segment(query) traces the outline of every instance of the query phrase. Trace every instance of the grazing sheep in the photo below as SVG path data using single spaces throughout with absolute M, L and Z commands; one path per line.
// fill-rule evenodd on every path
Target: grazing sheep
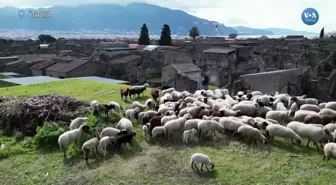
M 288 110 L 285 106 L 283 102 L 280 102 L 276 104 L 276 110 L 283 111 L 287 111 Z
M 243 125 L 246 125 L 241 119 L 233 117 L 223 117 L 219 119 L 219 123 L 227 130 L 230 132 L 233 132 L 232 136 L 235 132 L 237 132 L 239 127 Z
M 164 96 L 165 94 L 169 94 L 173 92 L 174 90 L 175 92 L 175 88 L 170 88 L 168 89 L 162 90 L 161 92 L 161 96 Z
M 109 101 L 111 102 L 107 105 L 109 105 L 114 108 L 111 109 L 115 109 L 113 110 L 119 114 L 121 110 L 124 110 L 122 106 L 118 103 L 114 101 Z
M 148 110 L 150 111 L 146 111 L 144 114 L 142 121 L 144 123 L 148 123 L 152 117 L 157 116 L 163 115 L 162 114 L 152 110 Z
M 92 100 L 94 101 L 91 101 L 90 106 L 92 112 L 95 112 L 96 108 L 96 105 L 97 107 L 100 103 L 96 100 Z
M 145 106 L 146 104 L 150 109 L 155 110 L 156 104 L 157 103 L 154 101 L 157 101 L 151 98 L 149 99 L 145 102 Z
M 175 92 L 174 90 L 171 94 L 173 98 L 173 100 L 177 100 L 176 101 L 182 98 L 183 98 L 183 96 L 181 92 L 175 90 Z
M 131 89 L 136 90 L 142 89 L 150 87 L 151 86 L 147 83 L 145 83 L 145 84 L 131 87 Z
M 336 157 L 336 143 L 328 143 L 324 145 L 324 154 L 323 161 L 325 160 L 329 161 L 331 157 Z
M 297 105 L 299 109 L 303 104 L 309 104 L 318 105 L 318 100 L 314 98 L 309 98 L 303 99 L 296 97 L 292 97 L 290 100 L 295 102 Z
M 245 104 L 240 102 L 240 103 L 233 105 L 232 110 L 236 111 L 240 110 L 240 112 L 244 115 L 245 115 L 249 116 L 254 117 L 258 115 L 258 110 L 260 107 L 257 103 L 249 104 Z
M 97 103 L 99 104 L 95 104 L 94 108 L 93 115 L 97 116 L 102 112 L 104 112 L 107 117 L 109 111 L 115 107 L 112 105 L 103 104 Z
M 160 94 L 158 89 L 154 88 L 153 87 L 150 94 L 154 101 L 158 101 L 157 100 Z
M 192 119 L 192 116 L 189 114 L 185 114 L 184 116 L 177 119 L 168 121 L 164 126 L 165 130 L 165 134 L 168 139 L 170 139 L 170 134 L 177 131 L 181 131 L 182 128 L 184 128 L 185 123 L 188 119 Z
M 145 138 L 147 138 L 149 135 L 150 137 L 149 132 L 149 123 L 147 123 L 143 125 L 142 128 L 142 133 Z
M 188 115 L 189 114 L 194 118 L 199 118 L 201 111 L 205 109 L 205 107 L 203 106 L 198 106 L 196 107 L 190 107 L 187 111 Z
M 155 138 L 160 137 L 164 137 L 165 135 L 165 127 L 163 126 L 157 126 L 159 127 L 155 127 L 152 131 L 152 137 Z
M 303 104 L 302 106 L 301 104 L 300 110 L 307 110 L 316 112 L 320 112 L 320 108 L 316 105 L 310 104 Z
M 89 131 L 89 126 L 85 125 L 81 125 L 79 128 L 73 130 L 67 131 L 60 135 L 58 139 L 58 142 L 61 152 L 65 153 L 64 154 L 64 158 L 66 158 L 66 151 L 69 145 L 72 143 L 78 142 L 83 133 L 88 133 Z
M 224 117 L 233 116 L 237 117 L 242 116 L 242 114 L 240 110 L 236 110 L 236 111 L 226 108 L 223 108 L 219 109 L 219 111 L 220 115 Z
M 319 115 L 325 115 L 336 116 L 336 111 L 333 110 L 328 108 L 325 108 L 321 109 L 319 113 L 321 114 Z
M 136 120 L 138 117 L 139 112 L 140 114 L 140 108 L 138 107 L 133 108 L 135 109 L 128 109 L 124 112 L 124 116 L 129 119 L 132 120 Z
M 299 110 L 295 112 L 294 116 L 294 120 L 296 121 L 300 121 L 300 122 L 304 121 L 305 117 L 309 115 L 316 116 L 317 116 L 318 118 L 319 114 L 313 111 L 303 110 Z
M 294 117 L 293 116 L 295 113 L 291 111 L 268 111 L 266 115 L 266 119 L 271 119 L 275 120 L 279 123 L 284 125 L 288 122 L 290 117 Z
M 295 112 L 299 110 L 297 104 L 295 102 L 290 106 L 290 110 Z
M 127 133 L 126 131 L 117 129 L 118 128 L 109 127 L 107 127 L 103 129 L 100 133 L 99 137 L 102 138 L 106 136 L 115 137 L 118 135 L 125 134 L 125 132 Z
M 187 144 L 191 141 L 195 141 L 197 137 L 198 132 L 197 131 L 197 130 L 193 128 L 194 129 L 189 130 L 185 130 L 183 133 L 183 142 Z
M 175 115 L 171 115 L 169 116 L 163 116 L 161 119 L 161 125 L 164 126 L 166 122 L 170 121 L 171 120 L 177 119 L 177 116 Z
M 331 132 L 326 128 L 322 127 L 316 127 L 316 126 L 303 123 L 301 122 L 293 121 L 289 123 L 288 123 L 287 127 L 291 129 L 295 132 L 302 138 L 307 138 L 308 140 L 308 142 L 306 146 L 309 148 L 309 145 L 310 141 L 313 141 L 317 149 L 319 149 L 317 142 L 321 142 L 320 143 L 322 146 L 321 140 L 325 137 L 331 136 Z
M 184 97 L 184 102 L 189 103 L 195 103 L 193 102 L 197 101 L 197 99 L 192 97 L 186 97 L 185 99 Z
M 132 89 L 132 87 L 129 91 L 129 96 L 131 100 L 132 95 L 135 96 L 136 94 L 139 99 L 141 93 L 142 94 L 146 89 L 146 87 L 144 87 L 140 89 Z
M 174 110 L 174 108 L 172 107 L 168 107 L 164 105 L 161 105 L 161 106 L 158 111 L 158 113 L 165 114 L 166 112 Z
M 336 124 L 334 123 L 330 123 L 324 126 L 326 128 L 331 132 L 334 132 L 336 129 Z
M 105 157 L 108 152 L 107 147 L 110 145 L 114 146 L 116 144 L 115 141 L 115 137 L 111 136 L 105 136 L 101 138 L 99 142 L 99 148 L 101 148 L 103 154 Z
M 140 102 L 136 101 L 135 100 L 132 104 L 132 109 L 135 109 L 137 107 L 140 109 L 140 113 L 141 112 L 147 109 L 148 108 L 150 107 L 146 104 L 141 104 Z
M 117 125 L 116 124 L 116 128 L 126 131 L 129 133 L 133 132 L 133 125 L 131 121 L 129 119 L 125 118 L 121 118 Z
M 277 137 L 281 137 L 287 139 L 291 139 L 293 144 L 295 143 L 298 145 L 300 145 L 302 140 L 300 136 L 297 134 L 291 129 L 287 127 L 280 125 L 275 124 L 271 124 L 266 127 L 266 136 L 270 138 L 272 141 L 275 136 Z
M 161 116 L 155 116 L 150 119 L 149 124 L 149 132 L 151 133 L 154 127 L 155 128 L 157 126 L 162 126 L 161 121 L 161 120 L 163 116 L 164 115 L 159 115 Z
M 224 128 L 221 124 L 216 121 L 212 120 L 201 120 L 198 124 L 198 130 L 197 128 L 199 135 L 200 138 L 202 135 L 204 139 L 205 133 L 211 131 L 209 132 L 215 133 L 215 131 L 219 132 L 220 133 L 224 133 Z
M 119 149 L 123 143 L 125 146 L 128 142 L 131 146 L 132 145 L 131 140 L 132 142 L 132 138 L 136 136 L 136 133 L 134 132 L 132 132 L 125 135 L 123 135 L 117 136 L 115 139 L 116 145 Z
M 192 154 L 190 162 L 191 168 L 194 170 L 199 171 L 198 166 L 197 168 L 197 164 L 201 164 L 201 170 L 203 173 L 203 166 L 205 165 L 207 170 L 211 169 L 211 170 L 213 169 L 215 165 L 211 162 L 210 158 L 206 155 L 201 153 L 195 153 L 193 154 Z
M 91 155 L 94 150 L 97 156 L 98 153 L 98 149 L 99 141 L 97 138 L 93 138 L 85 142 L 82 146 L 82 150 L 84 154 L 85 161 L 88 162 L 88 158 L 89 152 Z
M 126 100 L 127 100 L 127 96 L 129 96 L 129 88 L 125 88 L 127 89 L 121 89 L 120 91 L 121 99 Z
M 331 101 L 327 103 L 324 103 L 318 104 L 320 105 L 318 106 L 322 105 L 323 106 L 323 104 L 324 104 L 324 105 L 325 106 L 320 109 L 324 108 L 328 108 L 333 110 L 336 111 L 336 101 Z
M 83 123 L 89 120 L 88 119 L 87 117 L 78 117 L 76 118 L 75 119 L 71 121 L 70 126 L 70 130 L 72 130 L 76 129 Z
M 240 134 L 242 140 L 244 140 L 244 137 L 251 139 L 253 139 L 255 142 L 256 145 L 258 141 L 263 143 L 264 144 L 268 143 L 266 138 L 259 130 L 248 125 L 243 125 L 239 127 L 237 133 Z

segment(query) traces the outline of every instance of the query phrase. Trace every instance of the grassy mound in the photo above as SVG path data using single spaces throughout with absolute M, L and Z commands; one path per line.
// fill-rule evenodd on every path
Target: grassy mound
M 111 154 L 106 157 L 90 158 L 90 165 L 86 165 L 80 150 L 79 146 L 72 146 L 68 152 L 71 158 L 63 162 L 63 155 L 55 144 L 55 139 L 62 129 L 53 124 L 40 129 L 38 137 L 31 139 L 18 134 L 14 137 L 0 136 L 0 143 L 8 143 L 13 147 L 5 153 L 0 149 L 0 184 L 115 184 L 252 184 L 301 184 L 305 185 L 314 184 L 334 184 L 333 176 L 336 165 L 334 161 L 322 162 L 323 151 L 318 151 L 314 148 L 309 149 L 304 146 L 295 146 L 280 139 L 276 139 L 275 143 L 263 146 L 241 143 L 234 139 L 223 136 L 210 137 L 196 146 L 185 146 L 180 140 L 169 143 L 165 141 L 152 141 L 147 143 L 141 135 L 141 125 L 136 125 L 135 129 L 137 133 L 136 140 L 133 144 L 120 152 Z M 130 107 L 129 102 L 122 101 L 119 94 L 119 89 L 127 86 L 123 85 L 113 85 L 83 80 L 63 80 L 44 84 L 21 86 L 0 89 L 0 96 L 26 96 L 57 93 L 74 97 L 83 100 L 91 100 L 95 99 L 106 104 L 112 100 L 119 102 L 125 107 Z M 208 154 L 215 165 L 216 170 L 210 173 L 194 173 L 189 166 L 190 155 L 196 152 L 200 152 Z M 109 125 L 114 126 L 117 119 L 113 116 L 109 118 L 97 118 L 89 116 L 90 126 L 97 128 Z M 36 140 L 43 146 L 49 144 L 54 147 L 47 150 L 36 149 Z M 149 90 L 147 90 L 144 97 L 141 97 L 140 101 L 149 98 Z M 7 156 L 1 159 L 2 154 Z

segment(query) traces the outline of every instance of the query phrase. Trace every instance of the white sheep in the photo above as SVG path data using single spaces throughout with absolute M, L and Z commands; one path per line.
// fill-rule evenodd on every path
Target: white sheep
M 327 103 L 325 103 L 325 107 L 322 108 L 328 108 L 333 110 L 336 111 L 336 101 L 331 101 Z
M 175 91 L 175 88 L 169 88 L 161 91 L 161 96 L 163 96 L 168 93 L 173 93 L 171 92 Z
M 187 111 L 188 115 L 189 114 L 194 118 L 195 118 L 199 117 L 201 112 L 203 112 L 201 111 L 205 109 L 205 107 L 203 106 L 199 106 L 195 107 L 190 107 Z
M 203 115 L 202 119 L 205 120 L 211 120 L 212 118 L 212 116 Z
M 161 123 L 163 127 L 164 126 L 166 122 L 170 121 L 171 120 L 177 119 L 177 117 L 174 113 L 174 115 L 167 116 L 163 116 L 161 119 Z
M 131 121 L 132 120 L 130 120 L 126 118 L 121 118 L 117 125 L 116 124 L 116 128 L 127 131 L 128 133 L 132 133 L 133 131 L 133 125 Z
M 203 107 L 207 109 L 211 109 L 211 106 L 201 101 L 196 101 L 192 104 L 196 104 L 198 106 Z
M 201 120 L 198 124 L 198 129 L 197 129 L 199 133 L 200 138 L 203 134 L 203 139 L 205 135 L 205 133 L 206 133 L 210 131 L 211 133 L 215 133 L 215 131 L 222 133 L 224 133 L 224 128 L 221 124 L 216 121 L 212 120 Z
M 283 111 L 287 111 L 288 110 L 284 104 L 283 102 L 280 102 L 276 104 L 276 110 Z
M 231 132 L 233 132 L 232 136 L 235 132 L 237 132 L 239 127 L 243 125 L 246 125 L 241 119 L 233 117 L 222 117 L 219 119 L 219 123 L 227 130 Z
M 110 145 L 114 145 L 113 140 L 114 142 L 114 137 L 109 136 L 105 136 L 101 138 L 99 142 L 99 149 L 100 147 L 104 156 L 106 156 L 107 152 L 108 154 L 107 147 Z
M 156 102 L 151 98 L 147 100 L 146 99 L 145 105 L 147 105 L 150 109 L 154 110 L 156 106 Z
M 142 126 L 142 135 L 147 139 L 148 136 L 149 138 L 149 123 L 146 123 L 146 124 Z
M 118 103 L 114 101 L 110 101 L 108 105 L 112 106 L 113 108 L 114 106 L 113 110 L 119 114 L 122 109 L 123 111 L 123 107 Z
M 171 94 L 173 98 L 173 100 L 178 100 L 182 98 L 183 98 L 183 96 L 181 92 L 175 90 L 175 92 L 174 90 Z
M 316 112 L 320 112 L 320 108 L 316 105 L 310 104 L 303 104 L 302 106 L 301 104 L 300 110 L 307 110 Z
M 184 97 L 184 102 L 189 103 L 193 103 L 198 100 L 195 99 L 197 98 L 190 97 L 186 97 L 185 99 Z
M 308 98 L 302 99 L 297 97 L 293 97 L 289 100 L 296 102 L 299 109 L 303 104 L 309 104 L 318 105 L 318 100 L 314 98 Z
M 166 123 L 163 127 L 165 128 L 165 134 L 168 138 L 169 140 L 170 138 L 170 134 L 172 134 L 172 133 L 177 131 L 181 131 L 182 128 L 184 128 L 185 123 L 188 119 L 192 119 L 192 116 L 189 114 L 185 114 L 184 116 L 174 120 L 171 120 L 167 122 Z
M 79 117 L 75 118 L 75 119 L 71 121 L 70 126 L 70 130 L 72 130 L 76 129 L 83 123 L 88 121 L 88 117 Z
M 334 123 L 330 123 L 324 126 L 326 128 L 331 132 L 334 132 L 336 129 L 336 124 Z
M 198 129 L 198 125 L 201 120 L 202 119 L 190 119 L 186 121 L 185 124 L 184 130 Z
M 197 166 L 197 164 L 201 164 L 201 170 L 203 173 L 203 166 L 205 165 L 207 170 L 209 171 L 209 169 L 213 169 L 215 165 L 211 162 L 210 158 L 206 155 L 201 153 L 195 153 L 191 155 L 191 157 L 190 164 L 192 169 L 195 170 L 195 168 L 198 172 L 199 170 Z
M 328 103 L 325 102 L 320 103 L 318 106 L 320 109 L 326 108 L 326 104 Z
M 238 111 L 239 109 L 240 111 L 243 115 L 251 116 L 252 117 L 256 117 L 254 116 L 258 115 L 258 110 L 260 107 L 257 103 L 249 104 L 245 104 L 240 102 L 240 103 L 233 105 L 232 110 Z
M 328 108 L 325 108 L 321 109 L 319 113 L 322 115 L 336 116 L 336 111 L 333 110 Z
M 259 96 L 263 95 L 263 93 L 259 91 L 253 91 L 251 92 L 252 96 L 258 96 L 259 94 Z
M 187 144 L 192 141 L 195 141 L 197 137 L 198 132 L 197 131 L 197 130 L 193 128 L 194 129 L 189 130 L 185 130 L 183 133 L 183 142 Z
M 144 117 L 149 117 L 147 118 L 151 117 L 150 118 L 155 116 L 159 114 L 158 113 L 157 111 L 149 110 L 150 111 L 146 111 Z
M 224 108 L 219 109 L 219 110 L 218 112 L 222 114 L 220 115 L 224 117 L 233 116 L 241 116 L 242 114 L 240 110 L 236 110 L 236 111 L 226 108 L 222 107 Z
M 313 111 L 303 110 L 299 110 L 295 112 L 294 116 L 294 120 L 296 121 L 303 122 L 305 118 L 305 117 L 309 115 L 318 117 L 319 115 L 319 114 Z
M 271 119 L 275 120 L 279 123 L 284 125 L 288 122 L 290 117 L 292 117 L 294 114 L 294 112 L 290 111 L 271 111 L 267 112 L 267 113 L 265 118 L 267 119 Z
M 164 137 L 165 135 L 165 127 L 163 126 L 156 126 L 152 131 L 152 137 L 155 138 L 160 137 Z
M 141 112 L 147 109 L 148 108 L 149 108 L 147 104 L 141 104 L 140 102 L 136 101 L 135 100 L 132 104 L 132 109 L 135 109 L 137 107 L 141 110 L 138 112 Z
M 158 113 L 164 114 L 169 111 L 173 111 L 175 109 L 172 107 L 168 107 L 164 105 L 161 106 L 160 104 L 160 107 L 158 111 Z
M 330 160 L 331 157 L 336 157 L 336 143 L 328 143 L 324 145 L 324 154 L 323 161 L 325 160 L 329 161 L 327 160 Z
M 76 142 L 79 142 L 79 140 L 83 133 L 88 133 L 90 127 L 84 124 L 78 128 L 73 130 L 67 131 L 60 135 L 58 139 L 58 142 L 61 152 L 65 153 L 64 154 L 64 158 L 66 158 L 66 151 L 69 145 Z
M 111 127 L 107 127 L 103 129 L 102 130 L 100 133 L 99 137 L 102 138 L 106 136 L 116 137 L 121 131 L 122 130 L 115 128 Z
M 90 105 L 92 113 L 93 112 L 94 112 L 96 108 L 96 105 L 97 107 L 100 103 L 96 100 L 92 100 L 94 101 L 91 101 Z
M 132 86 L 131 89 L 138 90 L 139 89 L 143 89 L 151 86 L 147 83 L 146 83 L 142 85 Z
M 85 142 L 82 146 L 82 152 L 83 150 L 85 160 L 88 161 L 88 156 L 90 152 L 91 156 L 94 150 L 97 156 L 98 152 L 98 150 L 99 140 L 97 138 L 93 138 Z
M 183 98 L 191 96 L 191 93 L 187 91 L 182 91 L 182 94 Z
M 320 142 L 321 145 L 322 138 L 331 136 L 331 132 L 326 128 L 322 127 L 317 127 L 313 125 L 311 125 L 296 121 L 291 121 L 293 122 L 288 123 L 287 127 L 291 129 L 295 132 L 302 138 L 307 138 L 308 140 L 308 142 L 306 146 L 309 148 L 309 145 L 310 141 L 313 141 L 317 149 L 319 149 L 317 142 Z
M 257 145 L 257 141 L 262 142 L 264 144 L 266 144 L 267 140 L 266 138 L 259 130 L 248 125 L 243 125 L 238 128 L 237 133 L 240 134 L 242 140 L 244 140 L 244 137 L 251 139 L 253 139 Z
M 281 125 L 275 124 L 271 124 L 266 127 L 266 136 L 268 136 L 272 141 L 276 135 L 276 137 L 281 137 L 287 139 L 291 139 L 293 144 L 294 142 L 299 145 L 300 145 L 302 140 L 300 136 L 291 129 L 287 127 Z
M 135 109 L 127 109 L 124 113 L 126 118 L 130 119 L 131 120 L 135 120 L 136 116 L 136 115 L 140 113 L 140 108 L 138 107 L 133 108 Z

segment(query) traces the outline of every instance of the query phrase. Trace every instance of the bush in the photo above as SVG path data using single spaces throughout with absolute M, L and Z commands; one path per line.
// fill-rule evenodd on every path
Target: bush
M 37 129 L 37 133 L 34 138 L 34 141 L 37 148 L 51 148 L 58 147 L 58 138 L 61 134 L 65 132 L 65 129 L 54 123 L 46 123 L 42 126 L 44 127 L 38 127 Z
M 42 42 L 55 42 L 56 40 L 57 39 L 50 35 L 46 35 L 42 34 L 38 36 L 38 39 Z
M 100 133 L 103 128 L 104 124 L 111 123 L 116 123 L 121 119 L 120 115 L 114 112 L 111 112 L 108 117 L 106 116 L 102 116 L 96 117 L 91 114 L 92 115 L 89 115 L 88 123 L 86 124 L 91 127 L 89 135 L 94 136 L 92 135 L 96 136 Z
M 231 33 L 229 36 L 229 38 L 236 38 L 238 35 L 235 33 Z
M 24 154 L 28 152 L 30 152 L 34 150 L 34 142 L 32 138 L 30 137 L 26 137 L 22 142 L 18 142 L 16 141 L 12 138 L 6 137 L 4 137 L 0 139 L 0 143 L 5 145 L 6 146 L 2 149 L 0 149 L 0 160 L 3 159 L 4 159 L 12 155 L 17 155 Z
M 16 142 L 22 141 L 24 138 L 24 136 L 22 132 L 16 131 L 14 134 L 14 135 Z

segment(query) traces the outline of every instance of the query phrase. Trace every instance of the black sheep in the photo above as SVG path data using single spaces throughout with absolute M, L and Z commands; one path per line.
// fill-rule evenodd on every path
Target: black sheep
M 128 142 L 131 146 L 132 145 L 131 140 L 132 142 L 132 138 L 136 136 L 136 134 L 137 133 L 133 132 L 131 133 L 120 135 L 115 138 L 116 140 L 116 145 L 119 149 L 123 143 L 124 144 L 126 145 Z

